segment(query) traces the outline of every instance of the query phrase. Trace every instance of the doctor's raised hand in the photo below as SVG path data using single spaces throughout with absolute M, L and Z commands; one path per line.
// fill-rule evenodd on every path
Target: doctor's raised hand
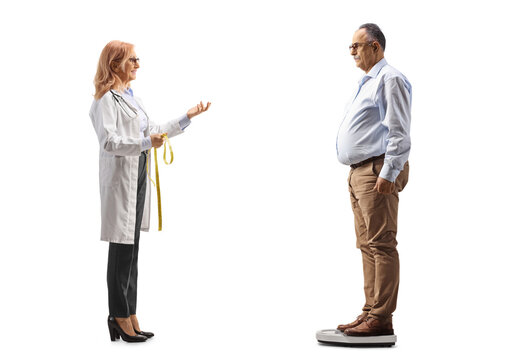
M 206 106 L 203 105 L 203 102 L 199 102 L 201 103 L 192 108 L 187 111 L 187 115 L 189 118 L 190 119 L 193 117 L 198 115 L 208 110 L 211 104 L 210 101 L 209 103 L 208 101 Z
M 207 103 L 206 107 L 201 100 L 200 103 L 194 107 L 193 107 L 186 112 L 187 116 L 189 120 L 198 115 L 208 110 L 211 104 L 212 103 L 208 102 Z M 167 135 L 167 133 L 160 134 L 156 133 L 158 134 L 150 134 L 152 147 L 158 148 L 162 146 L 164 142 L 164 136 L 162 135 Z
M 108 303 L 109 307 L 108 328 L 111 341 L 121 338 L 128 342 L 143 342 L 155 335 L 150 332 L 141 330 L 137 314 L 137 294 L 138 260 L 140 231 L 148 231 L 150 224 L 150 206 L 151 186 L 147 186 L 148 171 L 152 155 L 151 148 L 160 148 L 167 139 L 182 134 L 191 123 L 192 118 L 208 110 L 210 106 L 209 102 L 205 105 L 201 102 L 177 118 L 161 123 L 154 122 L 147 112 L 140 98 L 135 95 L 130 84 L 135 81 L 141 64 L 132 44 L 119 41 L 111 41 L 104 48 L 100 56 L 94 81 L 96 90 L 90 112 L 90 116 L 99 141 L 99 172 L 101 211 L 101 232 L 100 239 L 109 242 L 107 273 Z M 158 159 L 153 159 L 156 166 Z

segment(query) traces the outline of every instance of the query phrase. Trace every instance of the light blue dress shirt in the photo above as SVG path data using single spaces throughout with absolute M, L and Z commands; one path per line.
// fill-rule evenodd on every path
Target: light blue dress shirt
M 382 59 L 366 74 L 360 79 L 357 91 L 347 105 L 337 138 L 337 156 L 339 161 L 346 165 L 356 164 L 369 158 L 385 154 L 384 165 L 379 176 L 393 183 L 407 161 L 410 150 L 411 94 L 411 85 L 405 76 Z
M 143 151 L 151 149 L 152 145 L 150 136 L 145 137 L 144 133 L 148 126 L 148 120 L 145 113 L 141 108 L 133 96 L 133 92 L 131 88 L 129 88 L 124 91 L 123 95 L 125 95 L 126 100 L 128 100 L 132 106 L 133 106 L 138 110 L 141 115 L 140 120 L 140 136 L 142 139 L 141 149 Z M 179 124 L 182 130 L 183 130 L 190 125 L 191 121 L 186 115 L 184 119 L 180 120 Z

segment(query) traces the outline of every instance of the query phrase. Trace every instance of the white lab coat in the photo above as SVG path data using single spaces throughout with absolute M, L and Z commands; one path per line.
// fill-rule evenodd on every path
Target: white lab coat
M 99 158 L 99 177 L 101 204 L 101 240 L 124 244 L 133 244 L 135 230 L 139 157 L 141 153 L 140 118 L 141 114 L 117 91 L 108 91 L 101 99 L 93 101 L 90 112 L 90 116 L 98 138 L 100 147 Z M 147 117 L 149 125 L 144 134 L 146 136 L 155 133 L 162 133 L 167 132 L 169 137 L 175 136 L 183 132 L 178 122 L 186 117 L 186 114 L 180 118 L 161 125 L 154 124 L 143 110 Z M 147 183 L 141 230 L 148 231 L 150 223 L 150 211 L 151 189 L 150 183 Z M 139 106 L 144 109 L 140 100 L 135 98 Z M 148 161 L 150 166 L 150 155 Z

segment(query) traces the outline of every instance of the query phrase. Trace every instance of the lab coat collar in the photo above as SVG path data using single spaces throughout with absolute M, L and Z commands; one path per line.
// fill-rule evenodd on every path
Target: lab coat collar
M 123 94 L 115 90 L 111 89 L 110 91 L 117 102 L 121 101 L 122 100 L 125 105 L 136 114 L 138 113 L 136 108 L 128 101 L 124 98 Z

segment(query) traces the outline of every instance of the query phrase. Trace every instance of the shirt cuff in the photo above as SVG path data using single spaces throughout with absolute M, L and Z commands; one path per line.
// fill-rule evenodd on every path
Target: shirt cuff
M 141 151 L 145 151 L 151 149 L 152 146 L 151 137 L 149 136 L 142 138 L 141 149 Z
M 179 125 L 182 131 L 191 124 L 191 121 L 187 115 L 186 113 L 179 122 Z
M 391 182 L 395 182 L 396 179 L 400 172 L 400 170 L 394 169 L 391 167 L 386 163 L 385 162 L 380 172 L 379 177 L 383 178 Z

